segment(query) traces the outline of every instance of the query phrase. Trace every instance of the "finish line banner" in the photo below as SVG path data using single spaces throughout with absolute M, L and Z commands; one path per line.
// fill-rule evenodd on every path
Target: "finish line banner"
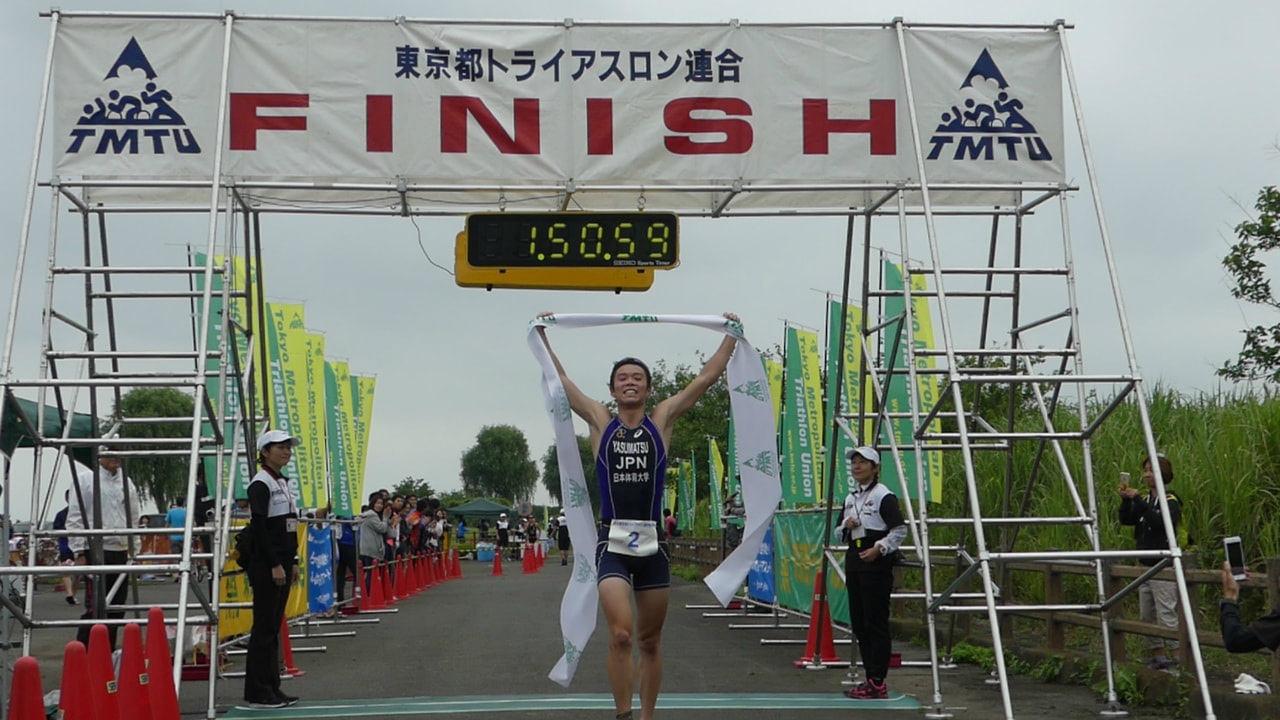
M 210 177 L 217 147 L 224 148 L 223 174 L 237 182 L 298 181 L 302 186 L 277 191 L 326 198 L 310 184 L 350 181 L 510 189 L 507 199 L 572 185 L 591 197 L 591 185 L 687 189 L 670 204 L 703 207 L 728 182 L 750 191 L 733 204 L 801 206 L 832 201 L 831 192 L 767 194 L 762 186 L 774 183 L 884 183 L 919 180 L 903 70 L 910 70 L 926 173 L 931 182 L 1065 183 L 1061 42 L 1052 30 L 903 28 L 906 68 L 895 27 L 758 25 L 504 24 L 206 16 L 164 18 L 70 14 L 59 17 L 53 62 L 52 172 L 62 177 L 168 180 Z M 158 191 L 95 188 L 91 192 L 156 202 Z M 220 92 L 226 23 L 231 23 L 226 94 Z M 218 116 L 224 107 L 228 125 L 218 138 Z

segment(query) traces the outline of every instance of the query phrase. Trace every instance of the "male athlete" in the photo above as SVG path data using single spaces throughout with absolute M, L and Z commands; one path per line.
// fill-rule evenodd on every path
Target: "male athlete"
M 737 341 L 728 335 L 697 376 L 678 393 L 660 402 L 646 415 L 646 403 L 652 391 L 650 370 L 642 361 L 629 357 L 615 362 L 609 380 L 609 391 L 617 405 L 618 416 L 612 416 L 606 406 L 584 394 L 567 376 L 540 326 L 537 330 L 551 356 L 573 411 L 587 422 L 601 490 L 601 522 L 596 551 L 597 580 L 600 599 L 611 632 L 607 667 L 618 720 L 632 720 L 633 675 L 632 644 L 639 647 L 640 720 L 652 719 L 662 679 L 660 640 L 668 605 L 670 580 L 668 547 L 660 513 L 667 459 L 666 452 L 673 426 L 724 373 Z M 739 322 L 737 315 L 725 313 L 727 320 Z M 631 601 L 634 593 L 635 613 Z

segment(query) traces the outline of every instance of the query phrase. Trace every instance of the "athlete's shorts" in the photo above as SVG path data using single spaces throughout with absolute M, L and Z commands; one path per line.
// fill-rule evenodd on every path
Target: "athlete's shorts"
M 607 524 L 598 533 L 596 549 L 597 583 L 609 577 L 616 577 L 627 581 L 635 591 L 661 589 L 670 587 L 670 552 L 669 545 L 665 538 L 659 539 L 659 553 L 646 557 L 638 557 L 614 553 L 607 550 L 609 530 Z

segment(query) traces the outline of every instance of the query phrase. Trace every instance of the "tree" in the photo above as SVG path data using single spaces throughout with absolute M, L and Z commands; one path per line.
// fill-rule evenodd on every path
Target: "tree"
M 544 486 L 558 505 L 564 507 L 558 462 L 558 449 L 556 443 L 551 443 L 542 457 L 542 481 Z M 585 476 L 584 480 L 588 491 L 593 508 L 599 509 L 599 484 L 596 480 L 595 473 L 595 459 L 591 452 L 589 437 L 576 436 L 580 458 Z
M 134 481 L 141 495 L 153 498 L 160 509 L 167 508 L 173 499 L 186 494 L 189 469 L 188 458 L 183 456 L 130 457 L 127 462 L 127 473 Z M 157 387 L 139 387 L 122 396 L 114 412 L 115 417 L 122 419 L 192 417 L 194 410 L 193 398 L 173 388 Z M 126 423 L 121 426 L 120 436 L 126 438 L 190 438 L 192 428 L 191 421 L 161 423 Z M 135 448 L 143 450 L 173 449 L 173 444 L 165 445 L 146 445 Z
M 1258 257 L 1262 253 L 1280 247 L 1280 194 L 1274 186 L 1267 186 L 1260 191 L 1255 207 L 1259 214 L 1257 219 L 1239 224 L 1235 229 L 1238 241 L 1223 260 L 1223 265 L 1234 281 L 1231 293 L 1233 297 L 1274 309 L 1280 309 L 1280 303 L 1273 295 L 1269 279 L 1265 276 L 1266 264 Z M 1235 360 L 1225 363 L 1216 374 L 1236 382 L 1258 380 L 1280 384 L 1280 323 L 1269 326 L 1256 325 L 1243 331 L 1245 338 L 1241 352 Z
M 427 481 L 422 478 L 415 478 L 411 476 L 407 476 L 392 488 L 392 495 L 398 494 L 407 497 L 411 495 L 415 496 L 420 499 L 427 498 L 435 495 L 435 492 Z
M 536 465 L 530 457 L 526 438 L 519 429 L 509 425 L 484 426 L 477 436 L 476 443 L 461 456 L 461 476 L 464 494 L 473 495 L 510 498 L 517 500 L 530 498 L 537 482 L 538 474 Z
M 697 459 L 699 480 L 707 477 L 707 459 L 708 437 L 714 438 L 722 449 L 727 447 L 728 423 L 730 412 L 730 402 L 727 384 L 723 375 L 685 415 L 678 419 L 673 427 L 670 444 L 666 451 L 670 467 L 675 467 L 675 459 Z M 653 405 L 681 391 L 701 370 L 701 362 L 697 368 L 679 364 L 674 370 L 668 370 L 665 361 L 659 361 L 651 368 L 653 387 Z M 710 493 L 709 483 L 698 482 L 694 491 L 698 498 L 706 498 Z M 700 361 L 705 362 L 705 358 L 699 354 Z

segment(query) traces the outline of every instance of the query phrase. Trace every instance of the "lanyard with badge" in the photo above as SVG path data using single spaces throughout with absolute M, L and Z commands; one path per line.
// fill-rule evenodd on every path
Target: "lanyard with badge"
M 296 533 L 298 528 L 297 510 L 287 480 L 282 477 L 275 477 L 273 474 L 272 479 L 275 481 L 276 487 L 272 494 L 283 494 L 286 499 L 288 510 L 288 514 L 285 518 L 285 528 L 287 532 Z
M 856 512 L 856 525 L 848 530 L 850 544 L 865 537 L 866 531 L 862 521 L 863 508 L 866 504 L 864 498 L 866 491 L 854 493 L 854 509 Z

